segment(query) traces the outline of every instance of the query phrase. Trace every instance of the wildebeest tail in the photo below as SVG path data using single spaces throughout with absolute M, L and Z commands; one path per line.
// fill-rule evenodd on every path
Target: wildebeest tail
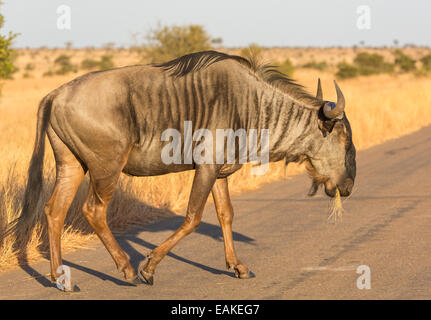
M 43 184 L 43 167 L 46 131 L 51 111 L 52 101 L 55 95 L 51 94 L 44 97 L 39 106 L 37 118 L 37 122 L 36 137 L 33 152 L 28 171 L 27 185 L 25 189 L 22 210 L 20 216 L 11 222 L 7 227 L 5 232 L 0 235 L 0 245 L 4 238 L 5 238 L 19 230 L 25 233 L 30 232 L 33 225 L 36 209 L 42 192 Z

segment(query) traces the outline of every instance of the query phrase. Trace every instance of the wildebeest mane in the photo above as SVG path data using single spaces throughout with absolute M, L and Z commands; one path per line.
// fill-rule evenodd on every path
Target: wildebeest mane
M 193 72 L 196 72 L 208 67 L 213 64 L 228 59 L 233 60 L 247 67 L 261 79 L 297 99 L 312 105 L 320 107 L 323 101 L 313 96 L 306 92 L 303 86 L 297 83 L 286 75 L 278 70 L 276 65 L 262 64 L 256 56 L 252 56 L 248 59 L 243 57 L 210 50 L 211 51 L 204 51 L 188 54 L 167 62 L 158 64 L 153 64 L 153 66 L 162 68 L 164 70 L 170 73 L 171 76 L 177 77 L 181 77 Z

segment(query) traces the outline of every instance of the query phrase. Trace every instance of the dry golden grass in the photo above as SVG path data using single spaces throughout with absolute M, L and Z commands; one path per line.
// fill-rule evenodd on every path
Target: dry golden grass
M 0 234 L 7 224 L 19 214 L 26 177 L 26 173 L 33 146 L 36 122 L 36 112 L 39 101 L 48 92 L 79 74 L 72 74 L 65 76 L 41 77 L 52 65 L 52 61 L 65 50 L 40 50 L 36 54 L 34 50 L 21 50 L 18 62 L 21 71 L 16 75 L 16 79 L 5 82 L 0 100 L 0 133 L 0 157 L 2 161 L 0 175 Z M 364 77 L 339 82 L 347 101 L 347 113 L 352 125 L 355 144 L 359 150 L 414 131 L 431 123 L 431 78 L 420 78 L 407 74 L 397 76 L 383 75 Z M 116 193 L 109 206 L 108 213 L 109 224 L 117 230 L 124 230 L 132 224 L 142 224 L 175 214 L 182 214 L 186 206 L 193 176 L 193 172 L 186 172 L 157 177 L 135 178 L 123 176 Z M 0 270 L 5 270 L 21 263 L 34 261 L 43 256 L 47 249 L 45 223 L 43 212 L 43 204 L 49 198 L 55 176 L 53 154 L 48 146 L 45 158 L 45 187 L 36 215 L 39 222 L 30 238 L 25 256 L 19 251 L 23 248 L 14 248 L 13 239 L 9 238 L 0 246 Z M 81 214 L 81 207 L 85 197 L 88 184 L 86 179 L 80 188 L 67 216 L 62 244 L 64 251 L 91 245 L 95 238 Z M 321 61 L 332 57 L 336 60 L 353 56 L 352 49 L 272 49 L 264 52 L 266 59 L 281 61 L 290 54 L 306 62 L 312 60 Z M 246 166 L 230 178 L 230 189 L 233 194 L 257 188 L 263 184 L 285 178 L 283 163 L 274 163 L 266 176 L 253 176 L 249 174 L 250 167 Z M 294 77 L 314 93 L 318 76 L 322 79 L 324 98 L 328 100 L 336 100 L 333 82 L 333 71 L 323 72 L 306 69 L 298 69 Z M 111 52 L 117 66 L 139 63 L 139 55 L 125 50 L 119 50 Z M 104 50 L 73 50 L 66 53 L 73 56 L 72 62 L 78 64 L 86 57 L 96 58 L 106 53 Z M 23 69 L 30 61 L 37 68 L 30 73 L 33 78 L 22 79 Z M 301 170 L 294 166 L 288 168 L 288 177 Z

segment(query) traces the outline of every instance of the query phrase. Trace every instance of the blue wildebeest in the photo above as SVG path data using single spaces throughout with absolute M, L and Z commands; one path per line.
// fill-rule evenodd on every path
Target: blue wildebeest
M 139 267 L 138 275 L 149 284 L 153 284 L 153 275 L 159 262 L 179 241 L 198 227 L 208 195 L 211 191 L 224 238 L 226 265 L 241 279 L 253 276 L 245 264 L 238 259 L 234 249 L 232 231 L 233 212 L 228 190 L 227 177 L 240 168 L 241 163 L 164 163 L 161 158 L 161 152 L 166 143 L 161 140 L 162 132 L 171 127 L 182 133 L 185 121 L 192 121 L 194 128 L 205 128 L 212 132 L 221 129 L 269 130 L 269 161 L 304 161 L 312 178 L 311 196 L 323 183 L 327 196 L 334 197 L 337 187 L 342 196 L 348 196 L 352 190 L 356 173 L 355 152 L 349 123 L 344 113 L 345 101 L 342 93 L 336 83 L 337 103 L 322 100 L 320 81 L 317 97 L 307 94 L 303 88 L 270 66 L 260 66 L 245 58 L 212 51 L 206 51 L 187 55 L 160 65 L 138 65 L 85 74 L 51 92 L 41 101 L 38 112 L 36 139 L 28 173 L 28 179 L 21 216 L 9 226 L 5 236 L 31 220 L 41 191 L 45 136 L 48 136 L 56 160 L 56 183 L 51 197 L 45 206 L 50 248 L 51 277 L 53 282 L 60 276 L 56 270 L 62 264 L 60 238 L 66 213 L 84 176 L 88 172 L 90 179 L 88 195 L 83 207 L 83 214 L 111 255 L 118 269 L 123 272 L 126 280 L 136 283 L 140 281 L 127 256 L 120 247 L 107 226 L 106 209 L 122 172 L 134 176 L 150 176 L 190 170 L 196 170 L 184 222 L 180 228 L 150 254 Z

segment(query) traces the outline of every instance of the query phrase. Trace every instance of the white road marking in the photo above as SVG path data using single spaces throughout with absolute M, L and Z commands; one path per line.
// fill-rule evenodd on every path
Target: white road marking
M 357 267 L 355 266 L 345 266 L 337 267 L 319 266 L 312 266 L 303 268 L 302 267 L 302 271 L 309 271 L 307 272 L 316 271 L 349 271 L 356 270 Z

